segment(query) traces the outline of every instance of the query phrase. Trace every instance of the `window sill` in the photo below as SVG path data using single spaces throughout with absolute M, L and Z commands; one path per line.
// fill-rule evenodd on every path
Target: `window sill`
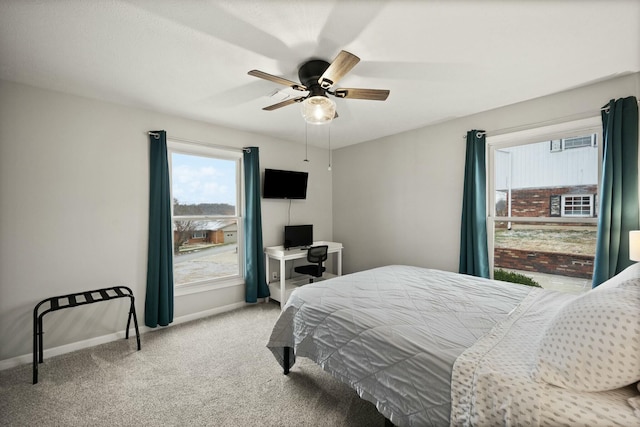
M 230 277 L 232 278 L 197 283 L 191 284 L 179 285 L 174 288 L 174 296 L 180 296 L 203 292 L 244 285 L 244 278 L 235 276 L 237 277 Z
M 494 217 L 488 216 L 488 219 L 497 222 L 519 222 L 524 223 L 533 222 L 556 223 L 577 223 L 598 224 L 598 217 L 579 217 L 575 216 L 563 217 L 556 216 L 552 217 L 497 217 L 499 216 Z

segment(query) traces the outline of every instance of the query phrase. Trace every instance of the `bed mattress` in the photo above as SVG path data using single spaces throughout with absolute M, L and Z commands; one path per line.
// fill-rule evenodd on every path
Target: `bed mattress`
M 385 417 L 398 426 L 449 425 L 451 408 L 451 381 L 453 365 L 459 355 L 506 318 L 533 289 L 528 287 L 436 270 L 406 266 L 386 266 L 304 286 L 293 292 L 275 325 L 267 345 L 280 364 L 284 365 L 284 347 L 292 348 L 289 366 L 294 366 L 296 356 L 310 358 L 335 377 L 354 388 L 362 398 L 372 402 Z

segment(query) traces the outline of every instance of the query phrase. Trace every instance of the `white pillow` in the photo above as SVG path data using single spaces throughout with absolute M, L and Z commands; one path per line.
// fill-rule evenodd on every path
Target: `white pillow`
M 534 379 L 572 390 L 592 392 L 616 389 L 633 383 L 640 380 L 640 279 L 632 279 L 613 287 L 591 291 L 569 302 L 557 312 L 544 334 L 537 351 L 536 362 L 533 372 Z
M 616 275 L 601 284 L 593 289 L 598 290 L 602 290 L 611 288 L 616 287 L 621 284 L 631 279 L 640 279 L 640 263 L 634 263 Z

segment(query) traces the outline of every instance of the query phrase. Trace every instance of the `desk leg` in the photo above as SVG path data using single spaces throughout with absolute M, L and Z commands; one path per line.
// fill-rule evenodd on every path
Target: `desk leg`
M 283 258 L 280 261 L 280 280 L 281 298 L 281 302 L 280 300 L 281 309 L 285 305 L 287 298 L 286 299 L 285 272 L 285 268 L 286 262 Z
M 340 249 L 337 253 L 337 259 L 338 257 L 337 264 L 337 275 L 340 276 L 342 275 L 342 249 Z
M 267 284 L 271 283 L 270 282 L 270 271 L 269 266 L 270 266 L 269 262 L 270 258 L 268 254 L 265 253 L 265 279 Z
M 270 280 L 270 265 L 269 261 L 270 259 L 269 255 L 265 252 L 265 278 L 267 286 L 269 286 Z M 265 302 L 269 302 L 270 297 L 265 298 Z

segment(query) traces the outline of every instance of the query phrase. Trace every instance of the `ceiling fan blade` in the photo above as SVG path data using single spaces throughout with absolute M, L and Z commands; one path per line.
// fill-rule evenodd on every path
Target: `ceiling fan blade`
M 334 85 L 356 65 L 360 60 L 360 58 L 346 51 L 342 50 L 321 76 L 318 81 L 323 89 L 327 89 Z
M 339 98 L 359 99 L 385 101 L 391 92 L 389 90 L 369 89 L 344 88 L 340 88 L 335 91 L 334 95 Z
M 306 91 L 307 89 L 306 87 L 300 84 L 290 80 L 279 77 L 257 70 L 252 70 L 248 72 L 249 75 L 267 80 L 290 87 L 295 90 L 302 91 Z
M 307 98 L 305 97 L 297 97 L 299 98 L 294 98 L 283 101 L 263 108 L 263 110 L 268 111 L 270 111 L 278 109 L 294 103 L 301 102 L 305 99 Z

